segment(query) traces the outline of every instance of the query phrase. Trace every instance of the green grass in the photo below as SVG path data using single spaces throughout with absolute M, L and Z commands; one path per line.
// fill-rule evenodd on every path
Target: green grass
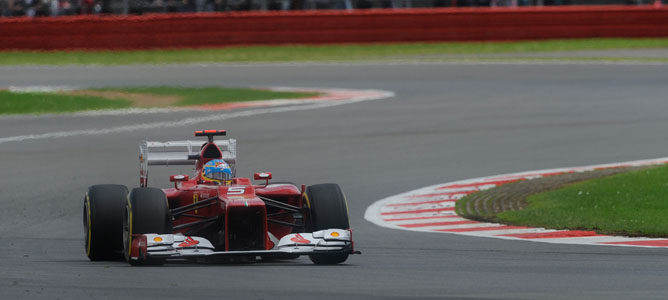
M 668 166 L 661 166 L 597 179 L 574 184 L 558 190 L 534 195 L 528 198 L 528 206 L 525 210 L 504 212 L 497 215 L 500 220 L 511 224 L 535 226 L 554 228 L 594 230 L 601 233 L 610 234 L 623 234 L 667 237 L 668 233 Z
M 131 102 L 124 100 L 111 100 L 98 97 L 61 95 L 50 93 L 15 93 L 7 91 L 0 91 L 0 115 L 15 114 L 32 114 L 73 112 L 86 110 L 126 108 L 131 106 Z
M 71 95 L 43 92 L 13 92 L 0 90 L 0 115 L 20 114 L 64 113 L 90 110 L 109 109 L 115 109 L 132 107 L 134 103 L 129 99 L 118 98 L 110 99 L 94 96 Z M 175 106 L 184 106 L 260 100 L 305 98 L 317 95 L 319 93 L 286 92 L 241 88 L 206 87 L 196 88 L 161 86 L 149 87 L 109 88 L 93 89 L 99 91 L 115 91 L 131 93 L 176 96 L 183 97 Z
M 178 106 L 185 106 L 222 103 L 229 102 L 235 102 L 278 99 L 290 99 L 310 97 L 318 95 L 318 93 L 290 92 L 274 91 L 256 89 L 240 88 L 200 87 L 196 88 L 186 87 L 160 86 L 152 87 L 139 87 L 94 89 L 96 90 L 111 91 L 117 91 L 133 93 L 159 95 L 178 96 L 184 98 L 175 104 Z
M 0 65 L 43 64 L 98 64 L 107 65 L 130 64 L 158 64 L 215 62 L 283 62 L 306 61 L 341 61 L 418 59 L 426 57 L 454 55 L 478 55 L 508 53 L 527 53 L 561 51 L 619 49 L 668 48 L 668 39 L 578 39 L 572 40 L 527 41 L 513 42 L 466 42 L 420 43 L 372 44 L 327 45 L 312 45 L 260 46 L 194 49 L 119 51 L 64 51 L 42 52 L 8 51 L 0 52 Z

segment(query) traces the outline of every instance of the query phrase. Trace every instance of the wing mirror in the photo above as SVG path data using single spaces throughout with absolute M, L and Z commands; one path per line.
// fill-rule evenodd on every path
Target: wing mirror
M 178 174 L 180 175 L 171 175 L 169 178 L 170 182 L 174 182 L 175 186 L 175 188 L 179 189 L 179 182 L 190 180 L 188 175 L 184 175 Z
M 268 172 L 260 172 L 258 173 L 254 173 L 254 180 L 266 180 L 266 183 L 264 184 L 268 185 L 269 180 L 272 179 L 272 173 Z

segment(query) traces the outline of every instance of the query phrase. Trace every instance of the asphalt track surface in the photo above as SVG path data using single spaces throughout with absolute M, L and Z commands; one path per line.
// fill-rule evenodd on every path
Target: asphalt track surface
M 348 65 L 215 65 L 102 67 L 0 67 L 0 85 L 153 85 L 157 84 L 369 88 L 395 91 L 397 97 L 313 110 L 277 113 L 176 128 L 153 129 L 104 135 L 1 143 L 0 148 L 0 299 L 120 299 L 191 299 L 199 297 L 225 299 L 391 299 L 395 298 L 496 299 L 663 299 L 667 298 L 668 252 L 658 249 L 547 244 L 384 229 L 362 219 L 367 206 L 381 198 L 431 184 L 511 172 L 661 157 L 666 156 L 668 119 L 668 65 L 543 64 L 442 64 Z M 347 194 L 357 247 L 364 255 L 353 256 L 342 266 L 315 266 L 306 258 L 283 262 L 246 265 L 172 265 L 160 267 L 132 267 L 122 262 L 89 262 L 83 253 L 82 196 L 89 184 L 118 183 L 134 186 L 138 183 L 137 146 L 142 139 L 166 140 L 188 138 L 196 128 L 226 128 L 239 142 L 241 175 L 261 170 L 273 171 L 276 179 L 309 184 L 337 181 Z M 86 128 L 99 128 L 190 117 L 189 113 L 105 117 L 0 118 L 0 137 Z M 154 170 L 153 178 L 170 172 Z

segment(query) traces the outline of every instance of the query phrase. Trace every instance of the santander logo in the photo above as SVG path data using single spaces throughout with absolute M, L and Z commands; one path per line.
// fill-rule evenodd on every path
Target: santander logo
M 295 235 L 297 236 L 292 237 L 290 240 L 296 243 L 305 244 L 309 244 L 310 242 L 309 240 L 304 238 L 302 235 L 298 234 Z
M 182 243 L 178 244 L 178 247 L 191 247 L 196 245 L 199 244 L 199 241 L 196 240 L 189 236 Z

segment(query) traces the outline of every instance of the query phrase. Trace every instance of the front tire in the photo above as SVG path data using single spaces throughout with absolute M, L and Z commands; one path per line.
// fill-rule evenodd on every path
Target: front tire
M 115 185 L 107 184 L 105 185 L 95 185 L 90 187 L 84 198 L 83 216 L 85 252 L 88 257 L 91 261 L 116 260 L 121 258 L 123 249 L 123 218 L 125 203 L 127 202 L 128 188 L 122 185 Z
M 338 184 L 319 184 L 308 187 L 305 192 L 305 202 L 310 212 L 310 232 L 327 229 L 350 229 L 347 204 L 344 194 Z M 316 264 L 336 264 L 344 262 L 348 257 L 350 253 L 321 253 L 317 254 L 309 255 L 310 260 Z
M 132 234 L 144 234 L 148 233 L 161 234 L 172 234 L 171 218 L 168 205 L 167 197 L 161 189 L 144 187 L 145 188 L 137 188 L 133 189 L 128 198 L 125 207 L 125 213 L 123 217 L 123 234 L 124 254 L 126 261 L 134 265 L 136 264 L 149 263 L 148 261 L 135 261 L 130 259 L 130 253 L 132 242 Z

